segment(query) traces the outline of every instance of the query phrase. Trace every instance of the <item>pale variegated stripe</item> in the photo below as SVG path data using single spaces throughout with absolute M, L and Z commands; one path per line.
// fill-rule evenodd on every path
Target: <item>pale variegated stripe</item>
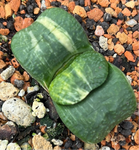
M 76 51 L 77 49 L 75 46 L 73 41 L 67 31 L 65 30 L 55 22 L 49 18 L 45 16 L 46 17 L 41 17 L 35 21 L 39 23 L 42 25 L 50 31 L 50 33 L 52 33 L 59 42 L 70 52 Z

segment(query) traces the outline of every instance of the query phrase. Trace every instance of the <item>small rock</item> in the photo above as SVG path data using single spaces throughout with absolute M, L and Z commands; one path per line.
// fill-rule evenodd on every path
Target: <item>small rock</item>
M 83 18 L 87 17 L 87 16 L 86 12 L 84 8 L 78 5 L 76 5 L 73 11 L 73 14 L 77 14 Z
M 34 150 L 46 150 L 44 149 L 48 150 L 52 150 L 53 149 L 52 146 L 49 141 L 48 141 L 40 135 L 35 135 L 32 140 L 32 145 L 33 143 Z
M 139 145 L 139 128 L 136 132 L 134 137 L 135 143 Z
M 99 150 L 99 146 L 96 144 L 92 144 L 84 143 L 84 149 L 87 150 Z
M 17 124 L 25 127 L 28 126 L 30 126 L 32 122 L 33 123 L 35 121 L 35 117 L 33 116 L 32 115 L 31 111 L 31 107 L 22 100 L 17 98 L 10 98 L 12 99 L 7 99 L 9 100 L 5 101 L 2 107 L 2 111 L 6 117 L 10 120 L 11 120 Z
M 120 123 L 120 126 L 125 129 L 132 129 L 134 127 L 132 123 L 129 121 L 124 121 Z
M 117 13 L 110 7 L 109 7 L 105 9 L 105 12 L 109 14 L 114 17 L 117 17 Z
M 132 82 L 132 78 L 131 77 L 127 75 L 126 77 L 131 85 Z
M 13 139 L 13 137 L 17 134 L 17 130 L 15 124 L 7 123 L 6 124 L 0 127 L 0 139 L 1 139 L 5 140 L 3 139 L 9 140 Z
M 0 150 L 6 150 L 7 144 L 8 144 L 8 140 L 0 140 Z
M 103 7 L 109 7 L 107 6 L 111 3 L 107 0 L 98 0 L 98 3 Z
M 106 146 L 104 146 L 99 150 L 110 150 L 110 147 Z
M 126 43 L 128 38 L 128 37 L 124 32 L 120 33 L 122 32 L 118 32 L 116 36 L 116 38 L 119 38 L 119 40 L 121 43 L 122 44 Z
M 10 31 L 9 29 L 2 29 L 2 27 L 0 30 L 0 34 L 3 35 L 7 35 L 11 32 Z
M 114 47 L 114 51 L 119 55 L 121 55 L 125 52 L 125 48 L 120 44 L 116 44 Z
M 123 136 L 127 137 L 132 133 L 131 130 L 127 129 L 122 129 L 122 131 L 120 132 Z
M 2 60 L 0 58 L 0 69 L 4 69 L 2 68 L 6 67 L 6 63 Z
M 27 143 L 24 143 L 20 146 L 22 150 L 31 150 L 31 146 L 26 142 Z
M 5 150 L 21 150 L 20 146 L 16 143 L 10 143 L 7 145 L 7 149 Z
M 134 1 L 130 1 L 126 3 L 125 6 L 133 9 L 135 5 L 135 2 Z
M 37 85 L 30 87 L 27 88 L 27 93 L 30 93 L 35 91 L 39 91 L 39 86 Z
M 53 139 L 50 141 L 52 141 L 54 145 L 61 146 L 63 143 L 64 142 L 58 139 Z
M 134 19 L 130 19 L 132 20 L 125 21 L 126 25 L 130 26 L 131 27 L 132 27 L 137 24 L 137 21 Z
M 14 81 L 15 79 L 20 80 L 24 80 L 24 78 L 20 73 L 19 71 L 15 71 L 11 78 L 10 79 L 11 83 L 14 84 Z
M 3 102 L 4 101 L 17 95 L 19 91 L 17 88 L 16 88 L 10 83 L 2 81 L 0 84 L 0 98 Z
M 39 118 L 43 118 L 44 117 L 46 113 L 46 109 L 43 103 L 41 102 L 37 102 L 39 101 L 34 100 L 32 107 L 33 112 L 32 113 L 33 116 L 37 116 Z
M 133 34 L 133 38 L 138 38 L 139 40 L 139 31 L 135 31 Z
M 132 44 L 133 50 L 134 51 L 138 51 L 139 49 L 139 41 L 135 42 Z
M 99 26 L 96 27 L 95 34 L 97 36 L 102 36 L 104 34 L 104 30 L 103 30 L 102 26 L 97 25 Z
M 3 80 L 6 80 L 12 76 L 15 71 L 15 68 L 12 66 L 10 66 L 7 68 L 0 74 Z
M 135 145 L 137 146 L 131 146 L 129 150 L 138 150 L 139 149 L 139 145 Z
M 113 35 L 114 35 L 119 31 L 119 27 L 117 25 L 113 24 L 111 24 L 109 28 L 107 30 L 108 34 Z
M 111 50 L 115 49 L 114 48 L 114 43 L 112 41 L 111 44 L 108 45 L 108 49 Z
M 20 2 L 21 4 L 20 0 L 11 0 L 10 2 L 10 6 L 13 11 L 16 12 L 17 12 L 20 6 Z
M 98 8 L 95 8 L 87 12 L 87 15 L 89 19 L 92 19 L 97 22 L 99 20 L 101 20 L 99 19 L 103 16 L 103 12 Z
M 35 8 L 34 9 L 34 14 L 38 14 L 40 10 L 41 9 L 37 7 Z
M 24 81 L 28 81 L 30 78 L 30 77 L 26 71 L 23 72 Z
M 105 51 L 108 49 L 107 38 L 103 37 L 105 36 L 100 36 L 99 39 L 99 44 L 102 49 L 103 47 L 104 52 Z
M 10 3 L 7 3 L 5 6 L 5 17 L 6 19 L 12 16 L 13 12 L 10 6 Z
M 103 17 L 105 19 L 103 20 L 107 22 L 111 21 L 112 17 L 112 15 L 108 13 L 105 13 Z
M 123 8 L 125 9 L 121 12 L 125 15 L 123 16 L 130 16 L 131 14 L 131 12 L 128 8 Z
M 135 59 L 132 53 L 128 51 L 127 50 L 124 54 L 126 58 L 130 61 L 135 62 Z
M 15 79 L 14 82 L 14 84 L 16 87 L 21 89 L 23 87 L 24 83 L 24 81 L 22 80 Z
M 18 96 L 22 97 L 23 96 L 25 95 L 25 90 L 23 89 L 22 88 L 18 94 Z
M 53 150 L 61 150 L 61 147 L 57 146 L 55 146 Z

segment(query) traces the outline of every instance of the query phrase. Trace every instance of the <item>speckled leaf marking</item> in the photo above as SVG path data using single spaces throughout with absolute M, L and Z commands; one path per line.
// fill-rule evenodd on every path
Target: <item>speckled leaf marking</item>
M 83 100 L 90 92 L 91 91 L 99 86 L 105 81 L 108 74 L 108 65 L 104 57 L 102 56 L 98 53 L 91 51 L 87 51 L 80 55 L 72 62 L 68 68 L 58 75 L 56 77 L 51 83 L 49 89 L 50 95 L 53 100 L 58 103 L 64 105 L 71 105 L 79 102 Z M 58 86 L 61 85 L 63 86 Z

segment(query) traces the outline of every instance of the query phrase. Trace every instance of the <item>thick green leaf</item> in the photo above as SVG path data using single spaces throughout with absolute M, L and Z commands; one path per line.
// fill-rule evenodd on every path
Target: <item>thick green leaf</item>
M 136 108 L 136 101 L 134 93 L 130 85 L 124 75 L 118 68 L 111 64 L 109 64 L 109 74 L 107 79 L 102 86 L 94 90 L 82 101 L 74 105 L 64 106 L 65 105 L 60 105 L 54 102 L 56 109 L 62 120 L 69 129 L 78 137 L 84 141 L 88 143 L 95 143 L 99 142 L 104 139 L 106 135 L 110 132 L 115 125 L 119 123 L 123 120 L 132 115 Z
M 52 99 L 57 103 L 64 105 L 69 105 L 74 104 L 78 102 L 83 100 L 90 92 L 91 91 L 99 86 L 105 81 L 108 74 L 108 64 L 104 57 L 100 54 L 92 50 L 93 51 L 89 51 L 85 52 L 77 57 L 69 66 L 68 68 L 63 71 L 63 72 L 56 76 L 54 80 L 51 83 L 49 88 L 49 92 Z
M 19 62 L 30 74 L 33 77 L 45 88 L 49 87 L 49 85 L 55 74 L 61 67 L 75 55 L 79 54 L 85 51 L 92 49 L 92 47 L 89 42 L 87 37 L 83 29 L 77 21 L 72 16 L 62 9 L 58 8 L 54 8 L 44 11 L 32 25 L 16 33 L 12 39 L 11 45 L 12 51 L 15 56 Z

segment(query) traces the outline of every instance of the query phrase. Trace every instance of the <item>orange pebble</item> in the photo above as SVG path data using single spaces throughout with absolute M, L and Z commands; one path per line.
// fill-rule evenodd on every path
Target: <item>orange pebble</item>
M 124 54 L 126 58 L 130 61 L 135 62 L 134 56 L 133 56 L 131 52 L 127 51 L 124 53 Z
M 18 68 L 20 66 L 16 59 L 17 58 L 13 58 L 11 61 L 12 64 L 14 68 Z

